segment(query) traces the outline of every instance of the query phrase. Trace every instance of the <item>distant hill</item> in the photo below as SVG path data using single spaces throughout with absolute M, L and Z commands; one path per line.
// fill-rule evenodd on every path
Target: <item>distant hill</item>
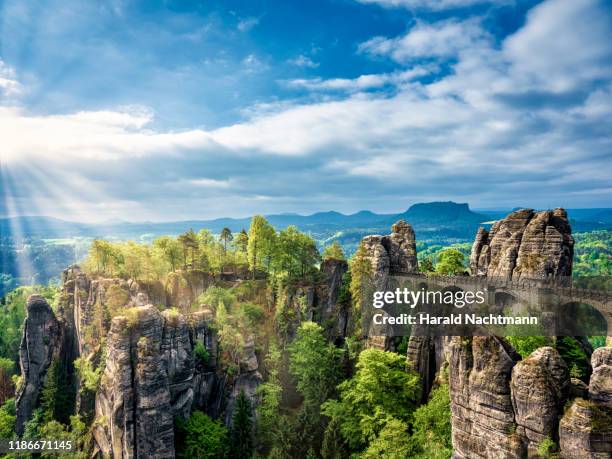
M 396 215 L 398 218 L 402 218 L 414 225 L 423 223 L 430 224 L 469 224 L 480 223 L 487 220 L 487 216 L 483 214 L 477 213 L 472 211 L 467 203 L 455 203 L 451 201 L 447 202 L 441 202 L 421 203 L 412 205 L 405 213 Z
M 399 219 L 404 219 L 413 226 L 420 241 L 446 241 L 463 242 L 472 241 L 478 227 L 487 222 L 501 218 L 509 211 L 472 211 L 467 203 L 448 202 L 415 203 L 404 212 L 396 214 L 379 214 L 366 210 L 348 215 L 333 211 L 320 212 L 309 215 L 287 214 L 266 215 L 269 222 L 279 230 L 293 225 L 309 233 L 322 244 L 336 238 L 349 246 L 356 244 L 363 235 L 388 232 L 391 225 Z M 88 224 L 72 222 L 49 217 L 33 216 L 0 219 L 0 234 L 44 239 L 77 237 L 131 239 L 148 239 L 161 235 L 176 235 L 191 229 L 197 230 L 205 228 L 217 234 L 226 226 L 235 232 L 249 228 L 250 218 L 223 218 L 208 220 L 197 220 L 162 222 L 109 222 L 101 224 Z M 574 231 L 590 231 L 594 229 L 612 229 L 612 209 L 604 208 L 568 210 Z

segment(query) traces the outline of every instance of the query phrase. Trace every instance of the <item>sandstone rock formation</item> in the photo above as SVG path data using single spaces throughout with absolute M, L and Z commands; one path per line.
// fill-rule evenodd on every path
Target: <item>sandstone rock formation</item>
M 392 234 L 385 236 L 374 235 L 363 238 L 362 243 L 370 261 L 375 279 L 384 283 L 388 275 L 411 273 L 418 271 L 418 264 L 416 254 L 416 249 L 415 234 L 411 226 L 401 219 L 392 226 Z
M 28 298 L 26 309 L 27 314 L 24 325 L 24 330 L 19 352 L 22 381 L 17 390 L 16 397 L 16 431 L 18 435 L 22 435 L 24 425 L 31 417 L 34 409 L 48 369 L 54 359 L 58 359 L 61 354 L 61 347 L 63 340 L 63 327 L 56 318 L 45 298 L 39 295 L 33 295 Z
M 334 326 L 330 333 L 332 338 L 338 337 L 342 338 L 346 336 L 351 318 L 351 305 L 339 303 L 339 295 L 342 287 L 343 277 L 348 270 L 348 263 L 344 260 L 329 259 L 322 262 L 320 269 L 323 279 L 320 285 L 317 286 L 316 292 L 318 308 L 318 317 L 321 324 L 333 320 Z
M 113 318 L 108 338 L 108 355 L 100 387 L 96 396 L 96 418 L 93 431 L 94 438 L 103 456 L 112 458 L 151 457 L 158 453 L 160 457 L 174 457 L 174 441 L 173 424 L 168 376 L 161 364 L 161 346 L 164 321 L 160 313 L 153 306 L 136 308 L 130 312 L 130 317 L 120 316 Z
M 589 390 L 589 398 L 594 402 L 602 406 L 612 409 L 612 347 L 602 347 L 594 351 L 591 359 L 593 371 L 590 379 Z
M 175 416 L 188 416 L 196 404 L 205 404 L 206 395 L 210 395 L 213 382 L 203 376 L 211 362 L 196 362 L 193 350 L 197 342 L 204 344 L 209 355 L 216 353 L 216 338 L 210 329 L 206 330 L 206 311 L 187 318 L 175 310 L 166 310 L 161 313 L 152 305 L 134 307 L 126 311 L 126 315 L 114 317 L 107 339 L 108 349 L 106 365 L 96 397 L 96 419 L 93 432 L 97 447 L 104 457 L 120 458 L 137 457 L 174 457 L 174 443 L 173 420 Z
M 450 341 L 450 337 L 434 336 L 436 337 L 420 336 L 411 336 L 408 341 L 406 361 L 409 366 L 419 373 L 421 381 L 422 394 L 422 398 L 421 402 L 426 403 L 437 376 L 441 368 L 447 360 L 447 356 L 445 351 L 447 346 Z
M 510 385 L 516 425 L 516 433 L 526 442 L 529 455 L 536 455 L 538 445 L 546 438 L 558 440 L 557 431 L 559 419 L 563 412 L 563 407 L 568 394 L 569 386 L 569 374 L 566 364 L 556 350 L 551 347 L 544 347 L 536 350 L 528 358 L 517 363 L 513 369 Z
M 361 242 L 371 266 L 372 278 L 370 286 L 365 287 L 364 298 L 368 297 L 372 293 L 370 289 L 379 291 L 392 289 L 397 286 L 395 281 L 391 276 L 418 272 L 418 263 L 416 253 L 415 233 L 410 225 L 401 220 L 392 225 L 392 234 L 384 236 L 377 235 L 364 237 Z M 386 326 L 374 326 L 365 314 L 363 318 L 365 325 L 372 328 L 368 331 L 364 331 L 368 338 L 367 346 L 376 348 L 389 349 L 391 345 L 391 337 L 393 330 Z M 372 312 L 369 309 L 364 313 L 368 314 Z
M 612 414 L 603 410 L 592 402 L 582 399 L 576 399 L 569 408 L 561 420 L 559 430 L 559 441 L 561 452 L 560 457 L 564 459 L 607 459 L 612 457 L 612 418 Z
M 595 350 L 591 359 L 593 370 L 589 387 L 588 400 L 583 398 L 576 398 L 561 420 L 559 428 L 559 442 L 561 450 L 561 457 L 570 459 L 600 459 L 612 457 L 612 347 L 603 347 Z
M 512 458 L 523 458 L 525 452 L 521 439 L 515 432 L 516 427 L 509 384 L 512 368 L 520 358 L 508 343 L 501 338 L 489 337 L 453 337 L 449 345 L 449 380 L 451 403 L 452 436 L 456 459 L 493 458 L 497 459 Z
M 566 277 L 571 275 L 574 242 L 566 211 L 562 209 L 538 212 L 528 209 L 522 209 L 512 213 L 505 218 L 495 223 L 489 232 L 483 228 L 479 229 L 471 251 L 470 266 L 473 275 L 482 275 L 517 280 L 541 280 Z

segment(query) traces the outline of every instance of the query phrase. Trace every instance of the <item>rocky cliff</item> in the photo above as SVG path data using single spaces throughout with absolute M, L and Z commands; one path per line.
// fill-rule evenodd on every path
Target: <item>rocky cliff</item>
M 523 361 L 504 339 L 496 337 L 480 337 L 468 338 L 454 337 L 448 349 L 450 368 L 450 392 L 452 416 L 453 442 L 456 458 L 509 458 L 538 457 L 538 448 L 546 439 L 560 444 L 560 456 L 570 458 L 590 458 L 609 457 L 612 452 L 612 419 L 609 415 L 609 402 L 612 391 L 612 374 L 610 364 L 611 348 L 599 348 L 592 356 L 593 374 L 589 387 L 580 381 L 571 379 L 566 364 L 556 350 L 550 347 L 539 348 Z M 514 212 L 495 224 L 490 232 L 480 229 L 474 242 L 470 261 L 472 274 L 516 280 L 558 280 L 571 275 L 573 248 L 573 240 L 565 209 L 540 212 L 525 209 Z M 564 408 L 568 402 L 570 407 L 564 414 Z
M 559 441 L 562 458 L 581 459 L 600 459 L 612 457 L 612 347 L 604 347 L 595 350 L 591 359 L 593 370 L 588 393 L 586 398 L 579 397 L 574 400 L 561 419 L 559 427 Z
M 528 209 L 523 209 L 514 212 L 494 224 L 490 231 L 480 228 L 473 245 L 470 260 L 470 267 L 473 275 L 480 275 L 517 280 L 540 280 L 566 277 L 571 275 L 574 242 L 566 211 L 562 209 L 538 212 Z
M 516 427 L 515 431 L 527 448 L 528 453 L 532 456 L 537 454 L 538 445 L 547 438 L 558 439 L 557 431 L 560 417 L 563 413 L 564 404 L 567 399 L 570 385 L 569 373 L 565 363 L 556 350 L 550 347 L 543 347 L 532 353 L 528 358 L 517 363 L 512 370 L 510 385 Z
M 509 383 L 513 367 L 520 357 L 504 339 L 490 337 L 453 337 L 449 346 L 449 381 L 451 404 L 452 435 L 456 458 L 521 458 L 524 454 L 524 448 L 520 439 L 515 433 L 515 420 Z
M 27 302 L 27 314 L 24 325 L 24 330 L 19 352 L 22 379 L 17 389 L 16 396 L 16 430 L 18 435 L 22 435 L 25 422 L 31 418 L 34 409 L 48 369 L 54 360 L 60 359 L 65 328 L 63 324 L 58 321 L 45 298 L 39 295 L 32 295 Z
M 411 226 L 403 220 L 401 220 L 392 225 L 392 234 L 383 236 L 378 235 L 368 236 L 362 239 L 362 244 L 365 249 L 371 264 L 374 276 L 377 281 L 377 285 L 385 281 L 388 275 L 393 275 L 418 272 L 418 266 L 416 248 L 415 233 Z

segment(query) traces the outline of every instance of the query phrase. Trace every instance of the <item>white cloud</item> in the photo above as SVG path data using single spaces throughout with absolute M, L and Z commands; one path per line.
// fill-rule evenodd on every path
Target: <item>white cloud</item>
M 231 184 L 230 180 L 221 180 L 206 178 L 199 178 L 193 179 L 187 181 L 188 184 L 203 188 L 221 188 L 225 189 L 230 188 Z
M 414 9 L 425 9 L 438 11 L 441 10 L 461 8 L 482 4 L 506 4 L 513 3 L 515 0 L 357 0 L 358 2 L 366 4 L 378 4 L 384 7 L 398 7 Z
M 10 169 L 43 165 L 62 195 L 99 204 L 113 198 L 125 201 L 131 212 L 144 212 L 142 201 L 150 204 L 149 215 L 180 215 L 190 216 L 199 211 L 228 215 L 228 195 L 245 214 L 253 211 L 254 196 L 265 196 L 269 207 L 257 208 L 259 212 L 284 210 L 295 210 L 306 198 L 314 211 L 322 203 L 353 203 L 358 210 L 370 203 L 434 195 L 439 197 L 475 201 L 480 205 L 569 203 L 566 198 L 579 205 L 602 205 L 610 196 L 609 160 L 612 147 L 611 112 L 612 74 L 601 73 L 611 46 L 611 31 L 595 16 L 593 3 L 583 2 L 573 9 L 553 0 L 535 8 L 524 26 L 500 45 L 492 45 L 477 23 L 446 22 L 429 25 L 420 23 L 404 37 L 382 39 L 389 42 L 386 53 L 398 61 L 409 62 L 408 55 L 454 57 L 451 71 L 432 82 L 412 82 L 431 67 L 417 67 L 353 78 L 294 80 L 284 83 L 316 91 L 345 91 L 334 100 L 304 104 L 293 101 L 249 107 L 243 121 L 213 130 L 193 129 L 182 132 L 169 132 L 153 129 L 154 114 L 144 108 L 85 112 L 63 115 L 35 115 L 16 107 L 0 107 L 0 131 L 3 165 L 8 157 Z M 78 190 L 88 190 L 88 184 L 98 183 L 107 200 L 65 192 L 71 174 L 84 179 Z M 571 57 L 564 56 L 551 40 L 560 30 L 578 37 L 561 37 Z M 365 91 L 386 85 L 398 87 L 391 95 Z M 255 55 L 247 56 L 245 66 L 261 64 Z M 589 31 L 575 25 L 590 21 L 593 25 Z M 39 182 L 23 179 L 18 182 L 28 186 Z M 467 32 L 468 41 L 461 42 L 461 31 Z M 414 31 L 433 41 L 415 35 L 403 42 Z
M 146 126 L 152 119 L 152 113 L 140 111 L 131 113 L 126 111 L 111 111 L 81 112 L 65 115 L 30 115 L 17 107 L 0 107 L 0 136 L 3 140 L 2 160 L 8 162 L 25 162 L 36 159 L 44 159 L 54 163 L 82 159 L 102 161 L 127 159 L 131 157 L 143 157 L 155 154 L 171 154 L 182 149 L 201 148 L 212 144 L 209 136 L 202 130 L 163 133 L 147 130 Z
M 302 54 L 301 54 L 296 57 L 297 58 L 291 59 L 287 62 L 294 65 L 300 67 L 315 68 L 319 67 L 319 63 L 315 62 L 310 58 Z
M 417 22 L 405 35 L 393 38 L 375 37 L 359 45 L 358 51 L 376 56 L 386 56 L 397 62 L 402 63 L 421 58 L 445 58 L 454 57 L 463 50 L 481 47 L 486 45 L 490 38 L 488 33 L 483 30 L 478 21 L 474 20 L 459 21 L 455 20 L 447 20 L 434 23 Z
M 249 17 L 240 20 L 237 25 L 237 29 L 241 32 L 247 32 L 259 24 L 260 20 L 260 18 L 256 17 Z
M 505 41 L 503 49 L 505 57 L 511 61 L 517 72 L 523 73 L 531 79 L 546 84 L 556 91 L 566 90 L 586 81 L 591 81 L 602 78 L 609 78 L 612 73 L 612 48 L 609 41 L 612 34 L 612 16 L 609 10 L 601 7 L 603 2 L 596 0 L 550 0 L 535 7 L 529 12 L 525 26 Z
M 289 80 L 281 82 L 289 87 L 296 88 L 301 88 L 313 91 L 339 91 L 356 92 L 371 89 L 381 88 L 387 85 L 397 86 L 429 74 L 437 68 L 433 66 L 417 66 L 408 70 L 394 72 L 390 73 L 362 75 L 356 78 L 351 79 L 343 78 L 323 79 L 319 78 Z
M 17 94 L 21 91 L 21 84 L 17 80 L 15 75 L 15 71 L 9 66 L 0 58 L 0 92 L 6 96 L 11 96 Z
M 267 65 L 258 58 L 255 54 L 251 53 L 245 57 L 242 61 L 242 63 L 248 73 L 253 73 L 262 71 L 267 68 Z

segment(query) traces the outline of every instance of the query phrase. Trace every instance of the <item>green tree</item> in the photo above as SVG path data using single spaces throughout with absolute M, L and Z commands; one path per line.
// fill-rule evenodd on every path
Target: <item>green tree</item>
M 195 356 L 200 364 L 205 366 L 209 364 L 210 359 L 210 355 L 207 349 L 204 344 L 200 341 L 195 345 L 194 352 Z
M 365 246 L 361 243 L 353 257 L 350 264 L 350 284 L 349 288 L 354 310 L 355 335 L 359 336 L 361 333 L 361 313 L 363 305 L 362 303 L 367 297 L 367 290 L 369 289 L 372 279 L 372 266 Z
M 240 251 L 244 253 L 246 253 L 248 248 L 248 234 L 245 229 L 242 229 L 236 236 L 234 242 L 235 247 Z
M 10 398 L 14 396 L 14 386 L 12 378 L 15 372 L 15 364 L 13 360 L 2 357 L 0 357 L 0 405 L 4 404 L 5 401 Z
M 339 418 L 334 417 L 329 422 L 325 430 L 321 451 L 321 455 L 323 459 L 346 459 L 349 455 L 347 448 L 341 434 L 340 428 L 341 426 Z
M 458 275 L 465 272 L 464 259 L 464 254 L 456 249 L 443 249 L 438 256 L 438 262 L 435 268 L 435 273 L 446 275 Z
M 345 260 L 346 258 L 344 252 L 340 243 L 336 239 L 332 244 L 324 248 L 323 257 L 322 255 L 323 260 L 333 259 L 340 260 Z
M 412 442 L 414 447 L 413 457 L 420 459 L 450 459 L 453 454 L 449 387 L 446 383 L 432 390 L 428 403 L 419 407 L 414 414 Z
M 257 394 L 260 398 L 260 402 L 257 408 L 258 419 L 257 422 L 259 442 L 265 450 L 269 449 L 273 446 L 280 416 L 280 406 L 282 393 L 282 389 L 279 379 L 279 373 L 282 356 L 275 341 L 271 341 L 265 361 L 266 368 L 268 372 L 268 376 L 267 381 L 260 385 L 257 390 Z
M 24 425 L 24 429 L 22 438 L 31 439 L 36 439 L 41 438 L 41 429 L 44 424 L 44 414 L 43 409 L 38 408 L 33 411 L 32 416 Z
M 109 275 L 115 275 L 119 273 L 119 267 L 123 262 L 120 251 L 118 250 L 116 246 L 107 241 L 101 240 L 94 240 L 91 245 L 85 265 L 91 270 L 97 273 L 101 273 Z
M 200 411 L 194 411 L 187 421 L 180 419 L 177 420 L 177 434 L 176 438 L 177 456 L 182 458 L 193 459 L 217 459 L 224 458 L 227 452 L 228 436 L 227 429 L 220 422 L 212 420 L 209 416 Z
M 0 356 L 5 358 L 14 359 L 18 355 L 25 315 L 27 298 L 32 291 L 32 288 L 22 287 L 18 287 L 4 298 L 3 304 L 0 308 Z
M 56 420 L 63 424 L 69 424 L 71 415 L 73 410 L 73 403 L 72 394 L 67 377 L 66 371 L 63 370 L 57 358 L 50 365 L 44 381 L 40 396 L 40 406 L 43 411 L 43 418 L 45 422 Z
M 230 289 L 219 287 L 212 285 L 201 295 L 197 298 L 200 305 L 206 305 L 211 307 L 214 311 L 218 310 L 220 305 L 223 305 L 227 312 L 231 312 L 234 304 L 237 299 Z
M 82 386 L 86 389 L 94 393 L 97 391 L 100 381 L 103 369 L 102 365 L 94 368 L 92 361 L 84 356 L 81 356 L 74 361 L 74 366 L 79 376 Z
M 183 260 L 184 268 L 188 267 L 187 266 L 187 260 L 190 253 L 191 255 L 191 260 L 192 268 L 195 264 L 195 260 L 196 256 L 199 246 L 198 242 L 198 238 L 192 228 L 185 233 L 178 236 L 178 241 L 181 245 L 183 252 Z
M 290 226 L 279 232 L 276 243 L 273 270 L 279 273 L 287 273 L 290 279 L 294 279 L 299 278 L 306 279 L 308 275 L 312 275 L 316 270 L 315 265 L 320 259 L 318 251 L 316 247 L 316 242 L 309 236 L 303 233 L 299 232 L 295 226 Z
M 305 322 L 298 329 L 296 339 L 288 346 L 289 358 L 289 371 L 296 380 L 298 390 L 304 399 L 302 409 L 299 415 L 298 430 L 300 442 L 304 447 L 309 446 L 319 449 L 323 435 L 323 423 L 321 417 L 321 405 L 335 393 L 336 385 L 341 381 L 341 362 L 343 351 L 325 340 L 323 327 L 311 322 Z
M 179 265 L 181 258 L 181 244 L 175 239 L 171 237 L 167 236 L 163 236 L 154 240 L 153 243 L 154 248 L 158 250 L 162 255 L 163 259 L 169 263 L 172 272 L 176 271 Z
M 258 269 L 263 268 L 265 259 L 270 261 L 274 247 L 274 241 L 276 234 L 274 229 L 262 215 L 255 215 L 252 219 L 248 235 L 248 243 L 247 247 L 248 257 L 248 262 L 254 279 Z
M 405 358 L 395 353 L 372 349 L 366 349 L 360 353 L 356 366 L 356 373 L 354 377 L 341 383 L 338 387 L 340 392 L 340 400 L 330 400 L 323 404 L 323 412 L 327 417 L 340 419 L 343 438 L 352 449 L 359 450 L 366 446 L 377 437 L 380 431 L 393 419 L 409 424 L 421 393 L 419 374 L 406 368 Z
M 414 457 L 414 450 L 408 429 L 408 423 L 393 418 L 388 421 L 377 436 L 368 446 L 365 452 L 358 456 L 362 459 L 404 459 Z
M 8 439 L 13 438 L 16 420 L 15 404 L 14 399 L 8 399 L 0 408 L 0 439 Z
M 550 337 L 542 336 L 507 336 L 506 338 L 520 355 L 523 359 L 527 358 L 530 354 L 540 347 L 549 346 L 553 344 Z
M 227 242 L 233 240 L 233 235 L 230 229 L 226 227 L 224 227 L 221 232 L 220 234 L 220 238 L 223 242 L 224 252 L 228 251 L 227 250 Z
M 341 377 L 340 366 L 343 350 L 326 341 L 323 328 L 314 322 L 305 322 L 299 327 L 295 341 L 288 346 L 289 356 L 289 371 L 296 378 L 298 390 L 304 398 L 304 407 L 318 412 L 320 405 L 334 393 L 336 385 L 340 382 Z
M 422 259 L 419 264 L 419 271 L 423 273 L 430 273 L 435 271 L 434 263 L 433 262 L 432 257 L 427 257 L 423 259 Z
M 238 459 L 247 459 L 252 457 L 254 453 L 253 424 L 252 413 L 252 407 L 250 401 L 242 390 L 237 399 L 234 413 L 232 419 L 232 425 L 230 437 L 231 444 L 230 453 L 230 457 Z
M 571 376 L 581 379 L 586 382 L 588 382 L 592 371 L 590 363 L 590 360 L 576 339 L 572 337 L 561 337 L 556 339 L 555 347 L 569 368 Z

